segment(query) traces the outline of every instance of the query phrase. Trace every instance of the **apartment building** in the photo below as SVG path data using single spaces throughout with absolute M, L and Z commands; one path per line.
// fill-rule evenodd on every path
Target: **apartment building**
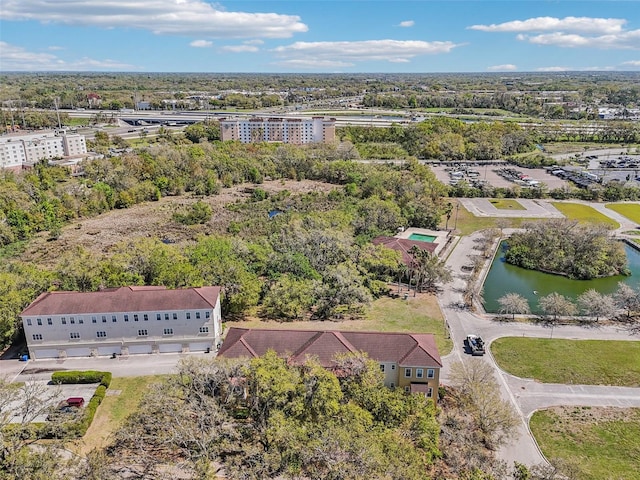
M 379 364 L 384 376 L 384 385 L 390 388 L 400 388 L 409 393 L 418 393 L 437 400 L 440 370 L 442 365 L 433 334 L 422 334 L 375 332 L 315 331 L 230 328 L 218 353 L 219 357 L 236 358 L 254 358 L 264 355 L 267 351 L 272 350 L 282 357 L 295 364 L 301 364 L 308 358 L 315 358 L 324 368 L 331 369 L 336 366 L 334 359 L 339 354 L 364 352 Z
M 5 168 L 15 170 L 21 169 L 25 166 L 32 166 L 40 160 L 78 156 L 87 153 L 85 136 L 57 131 L 23 135 L 10 135 L 0 136 L 0 168 Z
M 209 286 L 200 288 L 170 289 L 158 286 L 129 286 L 93 292 L 80 292 L 58 291 L 43 293 L 21 313 L 29 354 L 31 359 L 100 356 L 203 351 L 214 350 L 219 346 L 222 331 L 220 299 L 220 287 Z
M 294 144 L 323 143 L 329 143 L 335 141 L 335 119 L 322 117 L 302 118 L 286 118 L 282 117 L 264 118 L 255 117 L 247 120 L 239 119 L 220 119 L 222 141 L 232 140 L 244 143 L 265 142 L 278 142 Z

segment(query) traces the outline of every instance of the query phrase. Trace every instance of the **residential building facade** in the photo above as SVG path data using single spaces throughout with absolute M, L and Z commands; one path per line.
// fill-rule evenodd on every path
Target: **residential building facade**
M 294 144 L 323 143 L 329 143 L 335 141 L 335 119 L 322 117 L 302 118 L 291 118 L 276 117 L 272 118 L 252 118 L 247 120 L 239 119 L 220 119 L 221 137 L 223 141 L 232 140 L 244 143 L 265 142 L 278 142 Z
M 42 133 L 23 135 L 10 135 L 0 136 L 0 168 L 17 170 L 27 166 L 32 166 L 40 160 L 78 156 L 87 153 L 85 136 L 76 134 L 69 134 L 62 132 L 46 132 Z
M 79 292 L 57 291 L 43 293 L 21 313 L 29 354 L 32 359 L 156 353 L 207 351 L 216 349 L 220 344 L 222 329 L 221 321 L 220 288 L 215 286 L 169 290 L 164 287 L 129 286 L 92 292 Z
M 442 363 L 432 334 L 419 334 L 401 333 L 322 331 L 275 330 L 230 328 L 218 353 L 219 357 L 236 358 L 246 357 L 253 358 L 263 355 L 269 350 L 273 350 L 280 356 L 294 363 L 301 364 L 308 358 L 314 358 L 324 367 L 330 369 L 336 366 L 335 356 L 339 354 L 364 352 L 372 359 L 379 363 L 381 370 L 384 374 L 384 385 L 390 388 L 401 388 L 406 392 L 423 394 L 429 398 L 437 399 L 440 371 Z

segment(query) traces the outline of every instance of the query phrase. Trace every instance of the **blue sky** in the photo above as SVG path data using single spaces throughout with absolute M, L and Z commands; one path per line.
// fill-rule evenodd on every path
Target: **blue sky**
M 640 1 L 518 1 L 429 1 L 304 0 L 286 1 L 133 0 L 2 0 L 0 7 L 0 71 L 112 71 L 159 72 L 493 72 L 615 70 L 640 71 Z

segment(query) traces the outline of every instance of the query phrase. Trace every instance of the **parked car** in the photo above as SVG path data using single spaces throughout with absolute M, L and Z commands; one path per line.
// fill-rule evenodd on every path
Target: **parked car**
M 484 355 L 485 351 L 485 347 L 482 338 L 474 334 L 469 334 L 466 339 L 466 343 L 471 355 L 476 356 L 480 356 Z

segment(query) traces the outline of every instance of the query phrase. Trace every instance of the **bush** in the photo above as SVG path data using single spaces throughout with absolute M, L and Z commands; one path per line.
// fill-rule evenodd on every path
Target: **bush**
M 82 384 L 99 383 L 105 387 L 109 386 L 113 375 L 109 372 L 91 371 L 67 371 L 65 372 L 53 372 L 51 380 L 53 384 Z

